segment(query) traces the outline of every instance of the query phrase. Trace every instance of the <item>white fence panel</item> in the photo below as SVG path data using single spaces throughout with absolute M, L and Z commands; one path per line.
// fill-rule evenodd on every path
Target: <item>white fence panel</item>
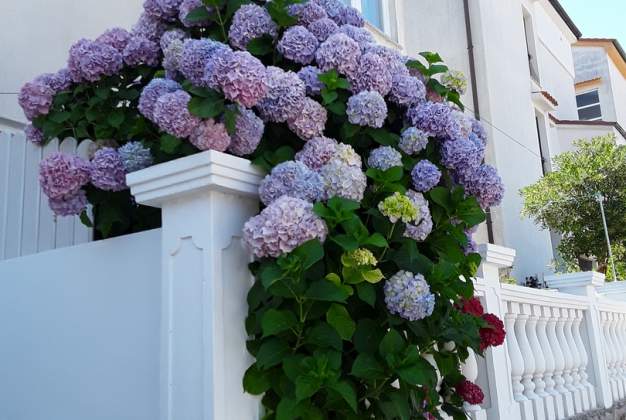
M 60 145 L 58 140 L 53 140 L 43 148 L 27 141 L 23 133 L 0 132 L 0 260 L 38 253 L 46 250 L 84 243 L 91 240 L 92 230 L 81 224 L 79 217 L 61 217 L 55 218 L 48 206 L 47 199 L 39 187 L 38 178 L 39 163 L 44 158 L 57 151 L 79 155 L 86 157 L 90 142 L 82 142 L 78 147 L 75 139 L 65 139 Z

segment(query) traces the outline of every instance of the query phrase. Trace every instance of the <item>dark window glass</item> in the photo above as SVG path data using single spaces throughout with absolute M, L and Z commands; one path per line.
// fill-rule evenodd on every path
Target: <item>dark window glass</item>
M 588 105 L 595 104 L 600 102 L 598 92 L 599 91 L 595 90 L 593 91 L 577 95 L 576 98 L 578 108 L 579 107 L 587 106 Z
M 598 105 L 594 105 L 586 108 L 579 109 L 578 111 L 579 119 L 582 120 L 590 120 L 597 119 L 601 118 L 602 114 L 601 113 L 601 108 L 599 104 Z

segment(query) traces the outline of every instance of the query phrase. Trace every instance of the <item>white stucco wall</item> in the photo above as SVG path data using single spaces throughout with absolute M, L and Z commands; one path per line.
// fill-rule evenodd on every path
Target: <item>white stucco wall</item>
M 610 134 L 614 135 L 619 144 L 626 144 L 626 140 L 621 135 L 613 126 L 596 126 L 574 125 L 557 125 L 556 129 L 558 133 L 558 143 L 555 152 L 556 155 L 575 150 L 574 141 L 582 139 L 590 139 L 595 137 L 608 135 Z
M 82 37 L 95 37 L 108 28 L 114 26 L 130 28 L 140 15 L 142 0 L 70 0 L 56 1 L 36 0 L 14 1 L 0 1 L 0 14 L 2 21 L 0 28 L 0 93 L 0 126 L 14 128 L 26 120 L 17 104 L 17 92 L 24 83 L 41 73 L 55 71 L 65 65 L 69 46 Z
M 624 127 L 626 124 L 626 80 L 616 65 L 610 58 L 608 61 L 608 66 L 610 81 L 610 87 L 614 105 L 615 119 L 610 121 L 615 121 Z

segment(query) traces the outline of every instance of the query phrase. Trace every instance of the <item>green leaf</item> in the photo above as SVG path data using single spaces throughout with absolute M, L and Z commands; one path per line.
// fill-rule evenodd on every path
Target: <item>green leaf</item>
M 429 64 L 438 63 L 443 62 L 443 60 L 439 54 L 437 53 L 425 51 L 426 52 L 420 52 L 419 55 L 425 58 Z
M 401 335 L 395 330 L 391 328 L 387 333 L 380 343 L 379 350 L 380 354 L 384 357 L 388 355 L 395 354 L 402 352 L 406 346 L 405 342 Z
M 436 385 L 437 381 L 436 371 L 428 361 L 421 357 L 418 351 L 415 347 L 409 347 L 404 363 L 396 369 L 396 372 L 402 380 L 414 386 L 423 386 L 432 387 Z
M 337 92 L 333 90 L 323 89 L 321 91 L 321 95 L 324 102 L 324 105 L 327 105 L 333 103 L 339 96 Z
M 102 99 L 103 100 L 107 99 L 110 95 L 111 91 L 109 87 L 104 86 L 95 89 L 94 92 L 98 98 Z
M 312 345 L 325 348 L 333 348 L 339 351 L 342 351 L 342 343 L 341 338 L 335 330 L 329 325 L 325 323 L 320 323 L 307 330 L 305 342 Z
M 263 265 L 260 271 L 260 278 L 263 285 L 266 290 L 268 289 L 275 283 L 283 278 L 284 278 L 284 272 L 279 266 L 274 263 L 269 263 Z
M 452 203 L 449 189 L 445 187 L 435 187 L 428 193 L 431 199 L 436 203 L 445 209 L 448 213 L 452 213 Z
M 358 248 L 359 245 L 358 240 L 351 236 L 346 235 L 342 234 L 340 235 L 333 236 L 329 239 L 338 244 L 344 251 L 352 251 Z
M 382 145 L 390 146 L 397 145 L 401 137 L 383 128 L 367 128 L 366 132 L 374 141 Z
M 389 245 L 387 241 L 383 235 L 377 232 L 373 234 L 362 243 L 364 245 L 369 245 L 380 248 L 383 248 Z
M 267 391 L 267 390 L 271 388 L 271 381 L 268 372 L 259 370 L 255 363 L 248 368 L 244 375 L 243 382 L 244 391 L 252 395 L 260 395 Z
M 296 316 L 291 311 L 283 310 L 269 309 L 263 316 L 261 323 L 264 337 L 275 335 L 288 330 L 297 324 Z
M 287 9 L 287 2 L 278 0 L 267 3 L 266 7 L 270 15 L 274 21 L 276 23 L 281 27 L 286 27 L 294 25 L 297 23 L 297 18 L 290 15 Z
M 113 127 L 118 128 L 122 125 L 123 121 L 124 123 L 125 115 L 123 110 L 118 108 L 110 113 L 107 118 L 107 123 Z
M 474 197 L 470 197 L 462 202 L 457 206 L 457 214 L 458 218 L 465 222 L 470 226 L 474 226 L 479 224 L 486 220 L 486 215 L 478 203 L 477 199 Z
M 427 275 L 431 272 L 434 265 L 430 259 L 419 252 L 415 241 L 407 239 L 403 241 L 401 247 L 397 250 L 391 252 L 391 257 L 392 259 L 400 269 L 422 274 Z
M 380 269 L 372 269 L 374 270 L 370 270 L 362 271 L 361 273 L 364 280 L 369 283 L 374 284 L 379 283 L 384 277 L 384 275 Z
M 210 20 L 211 15 L 205 6 L 201 6 L 193 9 L 186 15 L 185 20 L 191 23 L 204 23 Z
M 302 267 L 305 271 L 322 259 L 324 255 L 324 251 L 323 247 L 318 239 L 314 239 L 309 241 L 308 241 L 292 251 L 292 255 L 298 256 L 302 262 Z
M 363 379 L 372 381 L 383 378 L 386 375 L 383 367 L 376 359 L 373 355 L 362 353 L 357 356 L 352 366 L 351 375 Z
M 49 119 L 56 123 L 57 123 L 61 124 L 68 120 L 71 116 L 72 115 L 68 112 L 53 112 L 55 113 L 50 113 L 48 116 Z
M 262 343 L 256 356 L 256 363 L 259 369 L 267 369 L 279 364 L 291 352 L 289 346 L 283 340 L 274 337 L 267 340 Z
M 330 388 L 338 393 L 348 404 L 355 413 L 357 413 L 357 400 L 356 393 L 352 385 L 347 381 L 343 381 L 332 384 Z
M 322 386 L 322 381 L 319 377 L 315 377 L 311 375 L 305 375 L 298 376 L 295 383 L 296 387 L 296 401 L 299 402 L 314 395 Z
M 276 420 L 294 420 L 294 413 L 297 406 L 297 402 L 292 399 L 287 397 L 283 397 L 278 404 L 276 412 Z
M 349 296 L 345 289 L 340 287 L 327 280 L 323 279 L 312 283 L 305 295 L 306 298 L 316 300 L 334 302 L 344 302 Z
M 222 99 L 196 97 L 192 97 L 189 102 L 188 107 L 191 114 L 196 116 L 200 118 L 214 118 L 220 115 L 224 112 L 224 100 Z
M 327 312 L 326 317 L 327 322 L 335 329 L 343 340 L 349 341 L 354 333 L 356 325 L 345 307 L 338 304 L 332 304 Z
M 373 285 L 369 283 L 361 283 L 356 286 L 357 290 L 357 294 L 360 299 L 368 304 L 372 307 L 376 306 L 375 305 L 376 297 L 376 291 Z
M 327 105 L 326 106 L 327 109 L 334 114 L 340 116 L 345 116 L 346 114 L 346 104 L 343 104 L 345 103 L 339 101 L 335 101 Z
M 88 227 L 93 227 L 93 224 L 86 210 L 83 210 L 80 214 L 80 219 L 83 224 L 84 225 Z
M 182 143 L 180 139 L 174 136 L 170 135 L 163 135 L 160 139 L 160 150 L 168 154 L 174 154 L 178 148 Z
M 428 71 L 431 76 L 436 74 L 445 73 L 450 69 L 448 67 L 444 65 L 434 64 L 429 67 Z
M 346 122 L 342 125 L 341 130 L 341 135 L 342 139 L 348 140 L 354 137 L 361 130 L 361 126 L 351 124 L 347 122 Z
M 267 55 L 273 52 L 273 40 L 269 35 L 264 35 L 264 36 L 257 38 L 251 40 L 247 45 L 247 49 L 251 54 L 255 56 L 260 57 Z
M 224 123 L 226 128 L 229 135 L 234 135 L 236 131 L 236 124 L 239 114 L 238 108 L 234 107 L 227 107 L 224 113 Z
M 384 332 L 379 324 L 373 320 L 369 319 L 361 319 L 357 321 L 357 327 L 353 339 L 354 345 L 358 352 L 363 353 L 375 353 L 378 349 L 379 344 Z

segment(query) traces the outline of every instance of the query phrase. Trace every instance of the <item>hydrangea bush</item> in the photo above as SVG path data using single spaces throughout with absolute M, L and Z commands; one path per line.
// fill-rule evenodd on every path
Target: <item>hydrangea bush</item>
M 483 163 L 486 135 L 479 122 L 464 114 L 460 96 L 466 85 L 462 75 L 448 69 L 434 52 L 411 59 L 392 49 L 376 44 L 358 11 L 337 0 L 146 0 L 142 16 L 130 32 L 116 27 L 93 40 L 80 40 L 71 48 L 66 69 L 43 75 L 25 85 L 18 100 L 32 123 L 27 130 L 29 140 L 44 145 L 56 136 L 95 140 L 89 159 L 55 153 L 41 162 L 40 181 L 55 214 L 80 214 L 85 223 L 92 223 L 84 209 L 92 204 L 96 231 L 104 238 L 159 225 L 158 212 L 135 204 L 125 184 L 126 173 L 205 150 L 223 151 L 248 158 L 268 172 L 259 189 L 262 211 L 243 226 L 244 241 L 256 259 L 250 266 L 256 280 L 248 295 L 248 350 L 256 359 L 243 378 L 245 392 L 262 396 L 266 419 L 378 419 L 441 418 L 441 412 L 465 419 L 464 403 L 480 404 L 484 393 L 461 374 L 461 366 L 472 350 L 478 354 L 504 342 L 503 322 L 484 311 L 474 294 L 472 279 L 481 260 L 470 235 L 485 218 L 484 210 L 500 202 L 504 188 L 494 168 Z

